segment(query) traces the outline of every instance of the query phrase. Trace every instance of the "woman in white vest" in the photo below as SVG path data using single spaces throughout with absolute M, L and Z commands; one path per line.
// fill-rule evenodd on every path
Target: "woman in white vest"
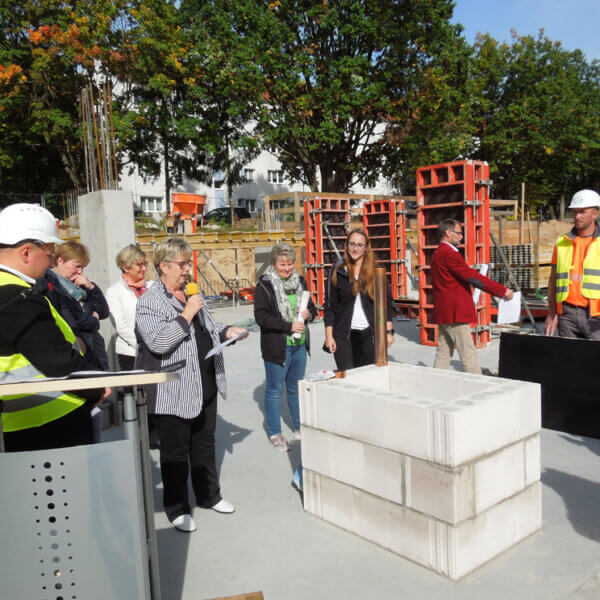
M 109 305 L 111 317 L 116 333 L 115 349 L 121 370 L 133 370 L 136 352 L 135 321 L 136 307 L 138 300 L 146 291 L 153 282 L 146 279 L 147 262 L 146 255 L 138 245 L 132 244 L 120 250 L 116 257 L 116 263 L 121 271 L 121 278 L 109 287 L 105 296 Z

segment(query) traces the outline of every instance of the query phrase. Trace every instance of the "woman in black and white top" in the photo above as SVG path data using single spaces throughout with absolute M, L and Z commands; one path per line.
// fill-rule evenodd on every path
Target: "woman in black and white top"
M 234 507 L 221 496 L 215 457 L 215 432 L 217 412 L 217 392 L 226 397 L 225 373 L 222 353 L 206 359 L 206 355 L 212 347 L 245 331 L 237 327 L 228 327 L 215 321 L 199 294 L 188 296 L 184 288 L 190 272 L 192 252 L 190 245 L 183 238 L 171 237 L 162 241 L 155 249 L 155 264 L 159 279 L 138 301 L 136 312 L 136 331 L 139 343 L 136 366 L 149 370 L 175 370 L 180 379 L 156 385 L 146 386 L 148 411 L 154 415 L 160 441 L 160 456 L 163 485 L 163 504 L 169 520 L 178 530 L 190 532 L 196 529 L 188 500 L 187 479 L 191 467 L 192 486 L 199 506 L 223 513 L 233 513 Z
M 363 229 L 355 229 L 348 234 L 346 241 L 344 260 L 331 268 L 328 278 L 324 312 L 326 338 L 325 347 L 334 354 L 336 365 L 340 371 L 375 363 L 374 324 L 374 280 L 376 261 L 369 238 Z M 392 297 L 388 286 L 387 303 L 387 344 L 389 349 L 394 339 L 394 333 L 392 319 Z

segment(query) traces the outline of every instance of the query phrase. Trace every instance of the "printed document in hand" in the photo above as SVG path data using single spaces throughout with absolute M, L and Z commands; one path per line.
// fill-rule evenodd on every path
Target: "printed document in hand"
M 498 324 L 507 323 L 514 323 L 521 320 L 521 292 L 514 292 L 513 298 L 510 300 L 500 299 L 498 305 L 498 311 L 497 322 Z
M 473 299 L 474 305 L 477 306 L 481 293 L 481 289 L 477 288 L 475 288 L 472 295 Z M 489 265 L 487 264 L 482 264 L 480 267 L 479 273 L 484 276 L 488 276 L 487 275 L 489 269 Z
M 245 338 L 249 335 L 247 331 L 241 333 L 212 348 L 205 356 L 205 360 L 209 358 L 217 353 L 222 351 L 225 347 L 237 341 Z

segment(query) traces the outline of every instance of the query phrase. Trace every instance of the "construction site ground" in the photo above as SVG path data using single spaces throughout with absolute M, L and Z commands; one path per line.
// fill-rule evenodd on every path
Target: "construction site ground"
M 291 440 L 289 453 L 276 452 L 267 441 L 264 414 L 264 370 L 259 348 L 259 333 L 255 330 L 248 339 L 225 350 L 229 399 L 220 402 L 216 436 L 217 459 L 223 495 L 237 507 L 233 516 L 196 508 L 193 513 L 199 529 L 193 534 L 180 533 L 169 524 L 163 510 L 158 450 L 152 451 L 160 571 L 163 600 L 202 600 L 262 590 L 266 600 L 330 600 L 352 598 L 371 598 L 379 600 L 420 599 L 436 600 L 555 599 L 597 600 L 600 596 L 600 440 L 542 430 L 543 529 L 456 583 L 408 561 L 365 540 L 305 513 L 299 493 L 291 487 L 292 474 L 300 462 L 300 441 Z M 396 321 L 396 336 L 389 359 L 431 367 L 436 348 L 419 345 L 416 321 Z M 309 325 L 313 351 L 306 372 L 334 367 L 333 358 L 321 350 L 325 336 L 322 321 Z M 216 318 L 225 323 L 247 325 L 252 319 L 252 306 L 214 308 Z M 498 337 L 478 353 L 481 366 L 497 371 Z M 283 399 L 283 433 L 290 440 L 290 415 Z M 119 439 L 119 428 L 113 427 L 105 432 L 107 439 Z M 461 371 L 457 355 L 451 366 Z

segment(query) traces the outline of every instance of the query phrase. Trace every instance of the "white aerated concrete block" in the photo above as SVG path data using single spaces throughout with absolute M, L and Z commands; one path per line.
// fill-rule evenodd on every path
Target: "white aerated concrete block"
M 300 383 L 300 397 L 305 510 L 456 580 L 541 527 L 540 464 L 540 443 L 541 411 L 540 386 L 536 384 L 392 363 L 385 367 L 369 366 L 347 372 L 346 379 Z
M 348 371 L 347 378 L 316 382 L 300 382 L 300 407 L 302 424 L 450 467 L 454 467 L 473 461 L 539 432 L 541 425 L 541 398 L 539 384 L 446 371 L 391 362 L 387 367 L 370 366 Z
M 515 494 L 539 479 L 539 435 L 523 440 L 476 461 L 452 469 L 438 464 L 405 455 L 358 440 L 346 438 L 329 432 L 303 427 L 302 434 L 302 463 L 305 468 L 369 493 L 426 514 L 451 524 L 456 524 L 479 514 L 495 504 Z M 534 467 L 537 449 L 537 472 Z M 528 478 L 526 472 L 530 463 Z
M 354 533 L 420 564 L 456 580 L 541 528 L 541 486 L 538 481 L 515 495 L 497 504 L 474 518 L 452 525 L 334 480 L 304 468 L 304 487 L 305 509 L 312 514 Z

